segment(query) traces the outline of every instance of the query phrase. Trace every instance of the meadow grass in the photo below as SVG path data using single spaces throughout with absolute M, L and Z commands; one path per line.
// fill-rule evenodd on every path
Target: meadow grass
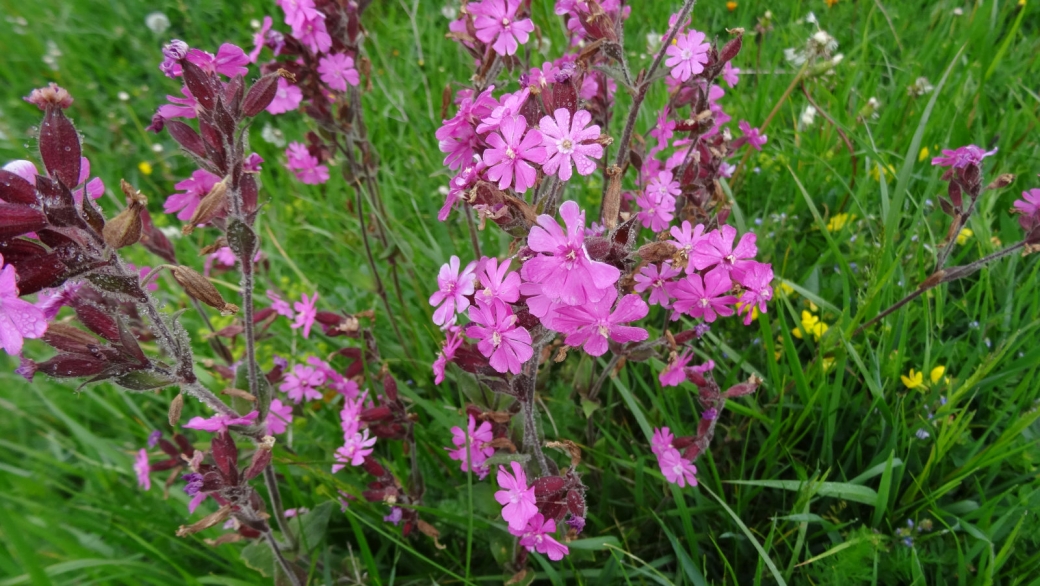
M 766 132 L 770 140 L 733 196 L 735 225 L 757 232 L 761 260 L 771 262 L 786 291 L 750 326 L 717 326 L 698 346 L 700 356 L 715 359 L 722 389 L 755 373 L 765 381 L 756 395 L 730 402 L 711 451 L 698 461 L 700 487 L 682 490 L 664 481 L 648 448 L 651 426 L 694 429 L 697 411 L 691 385 L 662 390 L 655 377 L 662 363 L 628 364 L 594 401 L 582 399 L 606 362 L 575 354 L 540 380 L 545 435 L 579 441 L 590 509 L 586 531 L 562 564 L 532 555 L 536 578 L 558 584 L 1040 584 L 1038 447 L 1040 383 L 1038 264 L 1033 257 L 1012 257 L 919 299 L 858 336 L 855 329 L 928 277 L 948 221 L 934 203 L 944 184 L 922 151 L 973 143 L 1000 151 L 985 163 L 988 178 L 1007 171 L 1020 176 L 1009 190 L 986 194 L 951 262 L 965 264 L 1017 240 L 1021 231 L 1007 211 L 1019 191 L 1037 186 L 1040 28 L 1036 4 L 1010 1 L 940 1 L 740 2 L 733 12 L 722 2 L 704 0 L 694 9 L 694 27 L 725 39 L 725 28 L 744 27 L 749 35 L 736 64 L 750 73 L 722 100 L 729 114 L 757 125 L 772 109 L 795 73 L 783 60 L 783 48 L 800 46 L 814 29 L 803 18 L 812 9 L 846 56 L 833 75 L 804 86 L 822 112 L 810 128 L 798 123 L 809 98 L 797 87 Z M 365 261 L 353 195 L 340 176 L 319 187 L 301 186 L 281 165 L 281 150 L 259 138 L 266 123 L 296 141 L 308 127 L 302 116 L 260 117 L 251 144 L 265 159 L 262 196 L 269 199 L 258 225 L 269 260 L 264 282 L 292 296 L 319 289 L 324 309 L 374 312 L 381 352 L 421 419 L 417 432 L 426 491 L 422 516 L 440 530 L 441 550 L 426 536 L 406 538 L 382 520 L 387 506 L 356 501 L 343 513 L 334 505 L 328 531 L 313 547 L 311 577 L 318 584 L 345 567 L 371 584 L 499 582 L 512 544 L 486 483 L 466 478 L 443 450 L 472 389 L 461 376 L 434 387 L 430 370 L 439 339 L 427 302 L 437 268 L 452 254 L 474 255 L 464 219 L 436 222 L 447 177 L 432 133 L 440 124 L 441 90 L 471 73 L 457 46 L 446 40 L 441 1 L 383 0 L 366 12 L 373 87 L 365 96 L 370 134 L 379 152 L 389 248 L 376 251 L 384 280 L 393 256 L 399 287 L 391 287 L 390 302 L 403 336 L 395 337 Z M 55 380 L 26 385 L 6 359 L 0 373 L 0 584 L 247 584 L 261 581 L 240 544 L 209 546 L 216 529 L 185 540 L 173 534 L 188 518 L 182 490 L 137 489 L 130 460 L 152 430 L 164 428 L 171 391 L 130 395 L 106 383 L 82 389 Z M 210 49 L 225 41 L 249 44 L 251 21 L 277 9 L 265 2 L 16 2 L 0 0 L 0 161 L 30 156 L 39 112 L 20 97 L 53 79 L 77 98 L 69 113 L 77 123 L 94 171 L 111 189 L 102 204 L 112 210 L 121 176 L 149 194 L 154 217 L 173 184 L 192 170 L 168 136 L 143 132 L 162 96 L 178 89 L 155 68 L 168 36 Z M 359 495 L 365 481 L 360 474 L 328 472 L 340 429 L 333 408 L 298 416 L 275 460 L 288 506 L 314 507 L 343 491 Z M 647 32 L 662 32 L 675 2 L 635 2 L 626 33 L 631 62 L 644 67 Z M 303 340 L 279 322 L 262 345 L 262 365 L 277 355 L 329 354 L 343 338 Z M 548 2 L 534 0 L 535 19 L 558 50 L 565 41 Z M 568 192 L 583 205 L 597 204 L 601 185 L 594 178 Z M 153 9 L 167 13 L 174 26 L 160 37 L 143 26 Z M 488 229 L 478 239 L 485 254 L 505 252 L 507 237 Z M 638 128 L 648 130 L 665 95 L 661 89 L 649 98 Z M 830 326 L 820 340 L 801 330 L 803 310 Z M 207 241 L 203 230 L 175 244 L 186 260 Z M 405 476 L 408 458 L 387 441 L 380 453 Z M 773 10 L 773 29 L 756 43 L 751 32 L 765 9 Z M 937 88 L 929 96 L 909 97 L 906 88 L 923 75 Z M 925 373 L 925 387 L 908 391 L 899 378 L 912 368 Z M 176 287 L 163 283 L 169 311 L 185 304 Z M 876 118 L 858 116 L 871 96 L 881 102 Z M 238 277 L 218 275 L 218 285 L 232 295 Z M 185 322 L 192 335 L 206 332 L 190 311 Z M 902 541 L 909 519 L 917 529 L 911 546 Z M 937 365 L 947 369 L 934 384 L 928 376 Z M 42 60 L 57 47 L 56 70 Z M 141 250 L 129 260 L 157 264 Z M 858 171 L 840 135 L 851 141 Z M 184 415 L 205 414 L 193 403 Z

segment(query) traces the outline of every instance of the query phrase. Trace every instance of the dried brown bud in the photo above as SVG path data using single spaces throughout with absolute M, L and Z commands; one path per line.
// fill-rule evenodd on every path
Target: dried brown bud
M 195 227 L 208 222 L 217 216 L 225 210 L 227 202 L 227 189 L 229 177 L 225 177 L 213 187 L 207 195 L 203 197 L 192 216 L 188 225 L 181 229 L 185 235 L 191 234 Z
M 180 526 L 176 533 L 177 537 L 184 537 L 207 529 L 225 521 L 230 515 L 232 509 L 231 505 L 224 505 L 215 512 L 201 519 L 197 522 L 189 526 Z
M 114 218 L 104 225 L 102 232 L 103 238 L 107 245 L 115 249 L 119 249 L 136 243 L 141 239 L 143 225 L 142 214 L 148 199 L 139 191 L 130 186 L 126 181 L 122 179 L 121 186 L 128 199 L 128 206 Z
M 176 427 L 181 415 L 184 403 L 183 394 L 178 394 L 170 403 L 168 414 L 168 421 L 171 427 Z
M 222 389 L 221 394 L 227 395 L 245 400 L 251 402 L 256 402 L 257 398 L 253 395 L 245 391 L 239 389 L 231 388 L 227 388 L 223 390 Z
M 664 241 L 666 242 L 653 242 L 640 247 L 637 252 L 638 256 L 650 264 L 672 259 L 678 251 L 677 247 L 673 243 Z
M 225 315 L 237 313 L 238 307 L 225 301 L 215 287 L 204 276 L 190 268 L 183 266 L 171 266 L 171 272 L 174 278 L 184 289 L 188 295 L 219 310 Z
M 422 519 L 418 519 L 417 525 L 420 532 L 433 539 L 435 547 L 439 550 L 445 549 L 446 547 L 438 541 L 439 531 L 434 527 Z
M 203 247 L 199 252 L 199 256 L 207 256 L 216 252 L 222 248 L 229 246 L 226 239 L 224 236 L 220 236 L 216 241 L 210 244 Z
M 987 185 L 984 190 L 985 191 L 1004 188 L 1014 182 L 1015 178 L 1014 174 L 1007 173 L 999 176 Z
M 609 177 L 607 190 L 603 202 L 603 223 L 607 230 L 613 230 L 617 225 L 617 221 L 620 209 L 621 197 L 621 170 L 617 165 L 613 165 L 607 168 L 607 173 Z

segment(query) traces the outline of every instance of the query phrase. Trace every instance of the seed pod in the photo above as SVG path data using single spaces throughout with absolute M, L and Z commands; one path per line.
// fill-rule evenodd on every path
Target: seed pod
M 613 230 L 617 225 L 617 221 L 620 209 L 621 197 L 621 169 L 616 166 L 611 166 L 607 168 L 607 173 L 609 177 L 607 190 L 603 202 L 603 224 L 607 230 Z
M 1014 174 L 1007 173 L 999 176 L 989 184 L 988 184 L 984 190 L 985 191 L 1004 188 L 1014 182 L 1015 178 Z
M 190 268 L 182 265 L 171 267 L 171 272 L 174 278 L 184 289 L 188 295 L 221 311 L 222 314 L 235 314 L 239 309 L 236 305 L 225 302 L 215 287 L 202 275 Z
M 142 229 L 141 211 L 143 207 L 135 202 L 131 202 L 128 206 L 114 218 L 104 225 L 102 232 L 105 243 L 116 250 L 136 243 L 141 239 Z
M 168 414 L 168 421 L 171 427 L 176 427 L 181 415 L 184 403 L 183 394 L 178 394 L 170 403 Z
M 229 177 L 225 177 L 213 187 L 207 195 L 203 197 L 189 221 L 189 225 L 184 227 L 182 231 L 186 235 L 190 234 L 197 226 L 208 222 L 224 211 L 227 203 L 227 189 Z

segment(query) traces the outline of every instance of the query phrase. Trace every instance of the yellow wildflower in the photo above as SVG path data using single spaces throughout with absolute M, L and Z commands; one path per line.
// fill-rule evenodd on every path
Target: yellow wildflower
M 779 284 L 780 289 L 783 293 L 788 295 L 794 292 L 794 290 L 791 286 L 784 282 L 780 282 L 780 286 Z
M 908 375 L 901 375 L 901 379 L 903 383 L 908 389 L 912 389 L 920 387 L 923 385 L 923 372 L 918 372 L 911 368 Z
M 143 161 L 138 164 L 138 168 L 141 173 L 145 175 L 149 175 L 153 172 L 153 168 L 151 164 L 145 161 Z
M 839 0 L 825 0 L 826 4 L 827 4 L 828 8 L 830 8 L 837 4 Z
M 733 1 L 728 1 L 726 4 L 727 9 L 732 12 L 736 9 L 738 5 L 737 2 Z
M 886 179 L 895 175 L 896 171 L 892 165 L 887 165 L 883 166 L 877 163 L 872 165 L 870 172 L 870 176 L 876 181 L 880 181 L 880 175 L 883 173 Z
M 923 146 L 919 152 L 918 161 L 922 162 L 929 158 L 930 152 L 928 146 Z
M 818 306 L 813 302 L 809 300 L 809 305 L 811 313 L 812 312 L 818 312 L 819 310 Z
M 797 338 L 802 338 L 802 332 L 806 332 L 812 334 L 815 340 L 819 340 L 828 329 L 828 325 L 820 320 L 817 316 L 813 315 L 810 311 L 802 310 L 802 316 L 801 327 L 792 332 Z
M 835 232 L 839 231 L 855 218 L 856 216 L 845 213 L 839 213 L 829 219 L 827 226 L 827 230 L 830 232 Z
M 972 230 L 968 228 L 963 228 L 956 237 L 956 241 L 958 245 L 964 245 L 974 234 Z
M 936 384 L 942 379 L 946 369 L 945 366 L 935 366 L 930 372 L 929 378 L 933 384 Z

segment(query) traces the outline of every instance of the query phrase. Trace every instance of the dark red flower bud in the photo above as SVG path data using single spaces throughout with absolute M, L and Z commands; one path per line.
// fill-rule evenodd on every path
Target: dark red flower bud
M 240 191 L 243 204 L 243 210 L 246 214 L 250 214 L 256 211 L 258 202 L 258 188 L 255 177 L 251 174 L 247 174 L 241 178 L 240 185 Z
M 88 355 L 92 354 L 91 347 L 98 347 L 98 340 L 90 334 L 72 326 L 61 322 L 56 322 L 49 325 L 42 339 L 47 344 L 60 351 Z
M 17 268 L 16 282 L 20 295 L 30 295 L 38 292 L 43 289 L 60 286 L 68 276 L 69 271 L 56 252 L 30 259 L 26 259 L 24 263 L 12 262 Z M 6 251 L 2 252 L 6 255 Z
M 564 488 L 565 484 L 564 478 L 557 476 L 550 476 L 536 479 L 533 483 L 536 497 L 544 497 L 559 492 Z
M 172 458 L 179 459 L 180 452 L 176 446 L 164 438 L 160 438 L 159 442 L 159 446 L 161 450 Z
M 363 498 L 370 502 L 381 502 L 385 498 L 386 490 L 382 488 L 377 489 L 362 491 Z
M 585 499 L 582 493 L 577 490 L 570 490 L 567 494 L 567 503 L 568 511 L 573 515 L 577 517 L 584 517 L 586 508 Z
M 40 152 L 45 167 L 50 175 L 60 181 L 67 187 L 75 187 L 79 181 L 82 153 L 79 137 L 72 123 L 64 114 L 61 107 L 47 108 L 40 130 L 39 141 Z
M 173 139 L 183 148 L 188 152 L 202 159 L 206 159 L 206 151 L 201 136 L 190 126 L 182 122 L 175 120 L 171 120 L 165 123 L 165 127 Z
M 36 209 L 21 205 L 6 203 L 0 203 L 0 238 L 12 238 L 43 229 L 47 226 L 47 219 L 45 215 Z
M 270 463 L 272 459 L 272 450 L 259 447 L 255 453 L 249 467 L 245 470 L 244 475 L 246 480 L 250 480 L 261 474 Z
M 370 475 L 377 477 L 383 477 L 386 473 L 385 469 L 372 457 L 366 457 L 362 466 Z
M 282 76 L 283 69 L 276 72 L 267 74 L 263 76 L 252 85 L 246 95 L 243 107 L 243 115 L 247 117 L 253 117 L 258 115 L 268 107 L 276 95 L 277 91 L 277 82 Z
M 395 423 L 390 425 L 376 425 L 370 428 L 374 436 L 384 439 L 403 439 L 405 436 L 405 429 L 401 424 Z
M 701 452 L 701 448 L 697 445 L 693 444 L 682 453 L 683 458 L 692 462 L 698 458 Z
M 216 91 L 213 76 L 208 74 L 195 64 L 185 59 L 180 62 L 183 72 L 183 78 L 191 94 L 203 109 L 212 111 L 216 104 Z
M 34 186 L 22 177 L 12 172 L 0 169 L 0 200 L 13 204 L 18 204 L 35 205 L 39 203 L 36 195 Z
M 398 393 L 397 384 L 393 376 L 388 373 L 384 377 L 383 382 L 385 395 L 389 401 L 398 401 Z
M 537 505 L 539 512 L 547 519 L 560 519 L 566 512 L 566 504 L 563 502 L 553 500 L 555 501 L 542 502 L 538 502 Z
M 372 423 L 380 421 L 388 421 L 393 418 L 393 414 L 390 408 L 386 406 L 379 406 L 362 411 L 359 417 L 362 422 Z
M 723 396 L 728 399 L 739 397 L 751 394 L 755 392 L 761 384 L 763 380 L 756 376 L 752 375 L 747 382 L 736 384 L 723 393 Z
M 156 134 L 160 133 L 163 129 L 166 122 L 163 116 L 157 113 L 152 116 L 151 123 L 144 129 L 148 132 L 152 132 Z
M 211 443 L 211 450 L 214 461 L 218 468 L 226 484 L 230 486 L 234 486 L 238 484 L 238 471 L 237 467 L 238 449 L 229 431 L 222 431 L 215 436 Z
M 719 53 L 719 62 L 724 63 L 732 60 L 740 51 L 742 47 L 743 31 L 742 29 L 735 29 L 740 32 L 736 37 L 725 44 L 723 48 Z
M 189 456 L 189 457 L 193 455 L 196 450 L 195 449 L 184 435 L 178 433 L 174 435 L 174 440 L 177 444 L 180 449 L 182 454 Z
M 93 357 L 77 354 L 58 354 L 50 359 L 37 365 L 37 370 L 55 378 L 72 378 L 93 376 L 101 373 L 109 366 L 108 362 Z

